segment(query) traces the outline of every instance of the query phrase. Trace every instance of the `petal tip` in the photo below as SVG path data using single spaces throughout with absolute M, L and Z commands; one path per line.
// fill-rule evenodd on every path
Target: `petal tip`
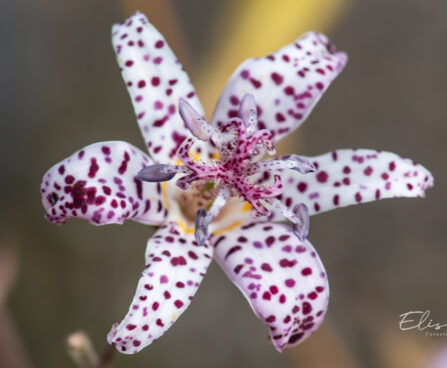
M 347 63 L 349 59 L 348 55 L 344 52 L 340 51 L 335 54 L 337 57 L 339 62 L 338 69 L 340 71 L 344 68 Z
M 115 344 L 114 343 L 114 339 L 116 335 L 118 326 L 119 325 L 118 323 L 114 323 L 111 328 L 111 329 L 107 335 L 107 342 L 111 345 Z
M 274 340 L 272 339 L 273 344 L 275 348 L 278 353 L 283 353 L 284 349 L 284 346 L 282 346 Z

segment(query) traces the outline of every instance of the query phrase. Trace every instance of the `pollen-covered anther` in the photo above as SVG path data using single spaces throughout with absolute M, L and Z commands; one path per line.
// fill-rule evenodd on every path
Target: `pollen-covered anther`
M 302 241 L 306 239 L 309 232 L 309 226 L 310 222 L 309 217 L 309 211 L 307 207 L 304 203 L 299 203 L 294 207 L 293 212 L 299 221 L 293 224 L 293 231 L 296 236 Z
M 199 209 L 196 216 L 195 225 L 195 234 L 196 240 L 199 245 L 203 245 L 209 237 L 208 226 L 214 219 L 225 205 L 231 194 L 231 191 L 229 187 L 225 185 L 222 185 L 217 194 L 211 206 L 207 212 L 203 209 Z
M 187 167 L 183 166 L 179 166 L 162 164 L 155 164 L 153 165 L 147 166 L 138 172 L 137 177 L 138 180 L 149 182 L 162 182 L 171 180 L 177 173 L 188 173 L 191 171 Z
M 180 99 L 179 104 L 179 112 L 186 126 L 191 132 L 195 137 L 203 141 L 208 141 L 212 133 L 212 128 L 205 120 L 188 102 L 183 99 Z
M 208 224 L 206 220 L 207 212 L 202 208 L 198 210 L 195 221 L 195 235 L 197 243 L 201 246 L 205 243 L 209 236 L 208 229 Z
M 227 155 L 226 149 L 224 147 L 224 143 L 220 134 L 213 126 L 206 122 L 206 121 L 185 99 L 180 99 L 179 104 L 179 112 L 181 117 L 189 131 L 198 139 L 203 141 L 207 141 L 211 140 L 221 153 L 222 151 L 224 155 Z
M 241 101 L 239 112 L 239 117 L 242 119 L 246 126 L 246 130 L 248 135 L 250 135 L 254 133 L 256 129 L 257 119 L 257 108 L 255 100 L 253 94 L 245 94 Z
M 300 241 L 304 241 L 306 239 L 309 232 L 309 227 L 310 221 L 308 208 L 304 203 L 300 203 L 296 205 L 292 209 L 288 207 L 282 202 L 276 198 L 272 198 L 267 200 L 272 206 L 280 211 L 284 217 L 288 219 L 292 224 L 292 228 L 294 233 Z
M 304 157 L 294 154 L 290 154 L 292 155 L 287 155 L 279 157 L 278 160 L 280 160 L 290 165 L 288 168 L 293 169 L 297 171 L 302 174 L 307 174 L 313 172 L 317 170 L 316 166 L 308 159 Z

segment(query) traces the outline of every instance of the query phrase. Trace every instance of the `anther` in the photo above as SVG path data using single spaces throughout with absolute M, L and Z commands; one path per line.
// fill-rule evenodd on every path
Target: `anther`
M 205 141 L 211 140 L 216 146 L 222 156 L 226 157 L 227 152 L 224 146 L 224 142 L 221 136 L 212 125 L 209 124 L 188 102 L 183 99 L 180 99 L 179 104 L 179 112 L 183 121 L 188 129 L 194 136 L 200 140 Z
M 300 203 L 293 208 L 293 212 L 299 221 L 299 222 L 293 224 L 293 231 L 300 241 L 305 241 L 306 238 L 309 232 L 309 226 L 310 222 L 309 217 L 309 212 L 307 207 L 304 203 Z
M 283 160 L 281 161 L 289 162 L 291 166 L 289 168 L 297 171 L 301 173 L 302 174 L 308 174 L 308 173 L 316 171 L 317 168 L 315 166 L 311 161 L 304 157 L 296 155 L 297 154 L 291 154 L 293 155 L 288 155 L 279 157 L 278 160 Z
M 242 99 L 240 105 L 239 112 L 239 116 L 242 120 L 246 126 L 246 132 L 249 137 L 254 133 L 256 129 L 257 117 L 257 108 L 255 100 L 253 95 L 249 94 L 245 94 Z
M 199 245 L 203 245 L 207 240 L 209 235 L 208 230 L 208 226 L 215 218 L 226 203 L 230 196 L 230 188 L 223 184 L 209 209 L 208 213 L 203 209 L 199 209 L 196 216 L 195 225 L 195 236 L 197 241 Z
M 136 176 L 138 180 L 149 182 L 162 182 L 171 180 L 177 173 L 189 173 L 190 171 L 189 169 L 183 166 L 177 166 L 162 164 L 155 164 L 153 165 L 147 166 L 140 170 Z
M 201 209 L 198 210 L 195 221 L 195 235 L 197 243 L 201 246 L 205 243 L 209 236 L 208 231 L 208 223 L 206 220 L 207 214 L 205 210 L 201 208 Z
M 186 126 L 191 132 L 195 137 L 203 141 L 209 141 L 211 133 L 211 128 L 205 120 L 186 100 L 180 99 L 179 106 L 179 112 Z

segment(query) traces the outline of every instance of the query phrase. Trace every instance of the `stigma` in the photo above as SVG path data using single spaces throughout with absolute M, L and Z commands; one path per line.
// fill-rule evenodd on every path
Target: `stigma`
M 315 166 L 307 159 L 296 155 L 281 156 L 271 160 L 259 161 L 263 154 L 275 155 L 275 150 L 272 131 L 265 129 L 258 129 L 257 118 L 257 107 L 253 96 L 247 93 L 241 100 L 238 116 L 217 127 L 210 124 L 187 102 L 182 99 L 179 103 L 179 112 L 186 126 L 195 138 L 186 138 L 179 147 L 176 153 L 182 165 L 172 165 L 158 164 L 147 166 L 140 171 L 136 177 L 140 180 L 150 182 L 159 182 L 171 180 L 179 174 L 183 175 L 176 180 L 176 185 L 186 191 L 195 183 L 212 183 L 217 192 L 211 205 L 208 210 L 200 208 L 197 213 L 195 223 L 195 235 L 198 243 L 202 246 L 209 237 L 208 226 L 218 214 L 231 196 L 238 196 L 250 204 L 252 208 L 252 214 L 256 217 L 271 216 L 271 207 L 278 209 L 292 224 L 295 235 L 302 241 L 306 239 L 309 229 L 309 215 L 307 207 L 302 203 L 296 205 L 291 209 L 277 198 L 283 191 L 281 173 L 285 170 L 291 169 L 306 174 L 316 170 Z M 197 139 L 208 142 L 218 149 L 218 158 L 209 163 L 195 161 L 190 155 L 190 150 Z M 256 181 L 266 173 L 273 174 L 273 183 L 266 185 L 259 185 Z

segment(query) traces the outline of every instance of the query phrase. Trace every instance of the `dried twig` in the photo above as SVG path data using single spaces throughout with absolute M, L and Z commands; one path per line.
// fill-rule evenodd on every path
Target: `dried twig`
M 88 335 L 88 334 L 83 331 L 76 331 L 68 336 L 66 343 L 69 354 L 76 365 L 80 368 L 105 368 L 109 367 L 114 357 L 115 349 L 113 345 L 106 345 L 99 357 Z

